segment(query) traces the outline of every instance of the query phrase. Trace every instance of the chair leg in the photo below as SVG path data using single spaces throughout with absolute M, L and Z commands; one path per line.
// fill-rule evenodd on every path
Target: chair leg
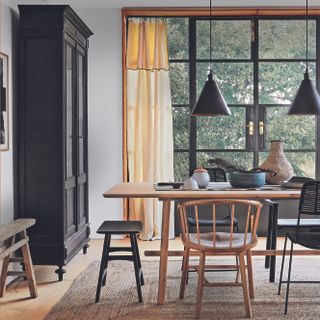
M 252 257 L 251 250 L 248 250 L 247 253 L 247 264 L 248 278 L 249 288 L 250 298 L 253 299 L 255 298 L 255 294 L 253 278 L 253 272 L 252 261 Z
M 288 311 L 288 303 L 289 293 L 289 289 L 291 273 L 292 258 L 293 248 L 293 242 L 291 242 L 290 256 L 289 261 L 288 275 L 287 282 L 286 298 L 285 303 L 285 309 L 284 314 L 286 315 Z
M 104 270 L 104 274 L 102 282 L 102 286 L 105 286 L 106 284 L 107 270 L 108 264 L 109 252 L 111 240 L 111 235 L 108 236 L 108 241 L 106 250 L 105 265 Z
M 197 319 L 200 317 L 202 300 L 203 298 L 204 276 L 205 266 L 205 252 L 201 252 L 200 257 L 199 267 L 198 284 L 197 292 L 196 309 L 195 318 Z
M 236 260 L 237 269 L 235 282 L 238 283 L 239 281 L 239 275 L 240 277 L 239 268 L 239 262 L 237 254 L 235 258 Z M 236 231 L 238 234 L 239 232 L 239 228 L 238 224 L 235 225 Z
M 180 287 L 179 299 L 183 299 L 184 298 L 185 288 L 189 271 L 189 260 L 190 248 L 186 248 L 185 246 L 184 255 L 182 270 L 182 274 L 181 278 Z
M 244 255 L 241 251 L 239 254 L 240 269 L 242 286 L 243 290 L 244 300 L 246 315 L 247 318 L 252 318 L 252 313 L 250 299 L 247 281 L 246 271 Z
M 140 256 L 138 244 L 137 237 L 135 234 L 133 238 L 134 239 L 136 250 L 138 262 L 138 264 L 140 271 L 140 278 L 141 286 L 145 285 L 144 284 L 144 278 L 142 270 L 142 266 Z
M 140 271 L 137 254 L 137 250 L 134 238 L 137 235 L 133 234 L 130 234 L 130 239 L 132 250 L 134 266 L 136 281 L 138 297 L 138 299 L 140 303 L 143 301 L 142 297 L 141 284 Z
M 104 272 L 105 268 L 106 252 L 107 247 L 110 235 L 108 234 L 105 235 L 105 236 L 103 248 L 101 260 L 100 267 L 99 275 L 98 279 L 97 288 L 96 292 L 95 303 L 98 303 L 99 302 L 101 289 L 103 277 Z
M 282 281 L 283 277 L 283 273 L 285 260 L 285 256 L 287 243 L 287 240 L 288 238 L 286 234 L 284 245 L 282 258 L 281 267 L 279 283 L 278 290 L 278 295 L 280 295 L 281 291 Z

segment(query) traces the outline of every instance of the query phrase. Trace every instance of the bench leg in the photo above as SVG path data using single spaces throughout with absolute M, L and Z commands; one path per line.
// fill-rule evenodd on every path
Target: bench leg
M 10 260 L 10 254 L 4 258 L 2 266 L 0 281 L 0 297 L 3 297 L 6 286 L 6 281 L 8 269 L 9 264 Z
M 28 284 L 30 292 L 30 294 L 32 298 L 36 298 L 38 295 L 37 288 L 35 280 L 35 276 L 32 261 L 30 252 L 28 242 L 26 244 L 22 246 L 22 254 L 24 262 L 25 269 L 26 271 Z M 26 231 L 23 231 L 23 237 L 27 239 Z

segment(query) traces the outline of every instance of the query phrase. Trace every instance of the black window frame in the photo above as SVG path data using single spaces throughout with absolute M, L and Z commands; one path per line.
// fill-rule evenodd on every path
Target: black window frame
M 265 104 L 259 103 L 259 62 L 305 62 L 307 59 L 259 59 L 259 29 L 258 25 L 260 20 L 305 20 L 304 16 L 289 15 L 287 16 L 258 16 L 225 16 L 213 17 L 212 20 L 251 20 L 251 59 L 197 59 L 196 54 L 196 21 L 201 20 L 209 20 L 209 16 L 201 16 L 183 17 L 188 19 L 189 27 L 189 54 L 188 59 L 169 59 L 169 63 L 176 62 L 189 63 L 189 104 L 180 105 L 174 104 L 173 107 L 189 107 L 190 114 L 196 102 L 196 62 L 249 62 L 253 63 L 253 105 L 247 105 L 246 120 L 247 125 L 251 120 L 257 125 L 261 120 L 265 125 L 266 108 L 273 107 L 287 107 L 287 104 Z M 246 129 L 246 149 L 201 149 L 197 148 L 197 117 L 190 116 L 189 133 L 189 149 L 174 147 L 174 153 L 186 152 L 189 153 L 189 172 L 192 172 L 197 166 L 197 152 L 251 152 L 253 155 L 253 167 L 258 167 L 259 163 L 259 152 L 268 152 L 268 141 L 266 141 L 266 129 L 261 137 L 259 134 L 249 135 L 249 128 Z M 285 152 L 315 152 L 315 177 L 320 180 L 320 117 L 316 115 L 315 124 L 315 136 L 316 142 L 315 149 L 284 149 Z M 308 19 L 316 21 L 316 58 L 308 58 L 308 62 L 314 62 L 316 65 L 316 88 L 320 93 L 320 16 L 310 15 Z M 244 104 L 232 104 L 231 107 L 236 106 L 242 107 Z M 301 81 L 303 78 L 303 74 L 301 74 Z M 180 16 L 176 18 L 184 18 Z

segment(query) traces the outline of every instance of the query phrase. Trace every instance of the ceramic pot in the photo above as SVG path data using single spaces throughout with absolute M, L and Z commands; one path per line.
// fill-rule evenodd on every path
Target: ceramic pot
M 265 183 L 266 173 L 264 172 L 254 172 L 250 173 L 238 172 L 234 172 L 229 174 L 229 180 L 230 184 L 234 187 L 243 188 L 258 188 L 262 187 Z
M 195 170 L 192 176 L 192 179 L 196 180 L 198 184 L 199 188 L 205 188 L 208 186 L 210 181 L 210 177 L 206 169 L 200 168 Z
M 276 175 L 271 173 L 267 173 L 266 178 L 267 183 L 272 184 L 282 184 L 283 181 L 288 180 L 295 174 L 291 165 L 287 159 L 283 151 L 283 146 L 282 148 L 283 142 L 280 140 L 270 140 L 271 145 L 271 149 L 268 157 L 260 166 L 261 169 L 270 170 L 276 172 Z
M 197 181 L 192 178 L 189 179 L 185 181 L 184 181 L 183 185 L 183 189 L 186 190 L 198 190 L 199 188 Z

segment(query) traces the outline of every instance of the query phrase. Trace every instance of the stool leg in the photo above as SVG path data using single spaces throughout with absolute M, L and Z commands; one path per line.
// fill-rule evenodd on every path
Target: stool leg
M 101 289 L 103 277 L 104 271 L 105 269 L 106 251 L 110 236 L 109 234 L 105 234 L 105 236 L 103 248 L 101 260 L 100 267 L 99 275 L 98 279 L 97 288 L 96 292 L 95 303 L 98 303 L 99 302 Z
M 108 241 L 106 251 L 107 249 L 106 254 L 105 261 L 104 274 L 102 282 L 102 286 L 105 286 L 106 282 L 107 271 L 109 255 L 110 249 L 109 251 L 110 247 L 111 239 L 111 235 L 108 236 Z
M 0 297 L 3 297 L 5 291 L 6 285 L 6 281 L 8 269 L 9 264 L 10 260 L 10 254 L 4 258 L 2 266 L 0 281 Z
M 139 267 L 137 253 L 137 249 L 134 238 L 135 236 L 135 234 L 130 234 L 130 239 L 132 251 L 134 265 L 136 281 L 137 286 L 137 290 L 139 301 L 140 302 L 142 302 L 142 297 L 141 284 L 139 272 Z
M 138 265 L 140 270 L 140 278 L 141 284 L 143 287 L 144 283 L 144 278 L 142 268 L 140 256 L 138 244 L 137 239 L 137 237 L 135 233 L 133 238 L 135 242 L 136 249 L 138 261 Z

